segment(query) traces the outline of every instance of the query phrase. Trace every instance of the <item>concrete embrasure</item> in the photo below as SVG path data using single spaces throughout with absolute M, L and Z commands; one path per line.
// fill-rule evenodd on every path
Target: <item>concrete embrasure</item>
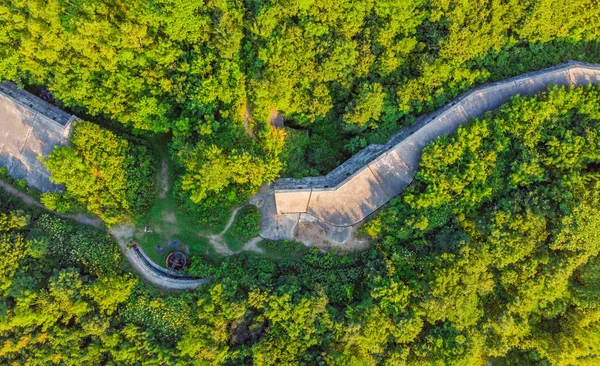
M 600 66 L 571 61 L 566 64 L 523 75 L 477 88 L 461 96 L 451 103 L 430 115 L 419 118 L 414 125 L 397 133 L 384 145 L 371 145 L 325 176 L 305 178 L 299 180 L 287 178 L 278 180 L 272 184 L 270 193 L 261 195 L 265 201 L 272 194 L 274 207 L 267 206 L 262 209 L 261 235 L 272 238 L 293 239 L 297 223 L 293 223 L 294 219 L 307 223 L 311 222 L 306 215 L 313 216 L 323 228 L 324 235 L 333 241 L 344 240 L 347 230 L 341 235 L 333 228 L 350 227 L 359 223 L 398 194 L 410 184 L 418 168 L 422 149 L 433 140 L 452 133 L 471 118 L 476 118 L 503 105 L 516 95 L 533 95 L 546 90 L 549 85 L 576 86 L 600 83 Z M 279 226 L 280 220 L 287 220 L 284 230 L 274 229 L 273 225 Z M 297 218 L 289 214 L 301 214 Z M 285 219 L 280 213 L 285 213 Z

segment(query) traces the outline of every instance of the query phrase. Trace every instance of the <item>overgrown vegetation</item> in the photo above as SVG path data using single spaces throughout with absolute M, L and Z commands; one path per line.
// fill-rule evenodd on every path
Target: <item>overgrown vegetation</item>
M 557 89 L 535 98 L 516 98 L 506 106 L 472 122 L 426 148 L 414 184 L 364 226 L 375 242 L 370 250 L 349 255 L 326 254 L 291 242 L 261 242 L 266 255 L 248 253 L 222 258 L 204 256 L 205 241 L 194 242 L 196 224 L 216 232 L 228 220 L 230 208 L 240 205 L 263 183 L 283 174 L 297 176 L 324 174 L 369 143 L 379 143 L 423 113 L 441 106 L 471 86 L 574 59 L 600 63 L 600 4 L 594 0 L 535 0 L 450 2 L 446 0 L 286 2 L 156 0 L 152 2 L 35 0 L 0 2 L 0 77 L 25 85 L 44 85 L 63 106 L 99 116 L 102 125 L 80 122 L 69 147 L 57 149 L 46 161 L 55 181 L 66 184 L 66 195 L 43 195 L 43 203 L 62 212 L 82 207 L 99 215 L 110 225 L 125 219 L 152 222 L 157 236 L 138 237 L 149 250 L 173 234 L 195 247 L 189 273 L 212 279 L 208 285 L 183 294 L 163 294 L 131 276 L 113 239 L 107 234 L 43 214 L 0 192 L 0 361 L 7 364 L 45 364 L 378 365 L 591 364 L 599 364 L 600 176 L 600 88 Z M 174 181 L 165 199 L 156 199 L 154 154 L 131 135 L 167 139 Z M 230 231 L 239 243 L 256 229 L 256 214 L 248 213 Z M 284 116 L 288 130 L 272 128 L 269 119 L 275 111 Z M 117 130 L 104 116 L 121 124 Z
M 600 6 L 596 0 L 538 0 L 495 2 L 480 0 L 471 2 L 371 0 L 290 3 L 239 1 L 198 3 L 174 0 L 87 3 L 37 0 L 28 2 L 16 1 L 0 5 L 0 79 L 10 79 L 24 84 L 43 84 L 68 107 L 84 107 L 90 114 L 103 114 L 138 131 L 172 134 L 171 153 L 182 169 L 178 177 L 183 197 L 208 218 L 225 205 L 232 207 L 241 204 L 259 185 L 278 176 L 283 166 L 287 175 L 326 173 L 368 143 L 379 142 L 414 120 L 415 116 L 447 103 L 460 92 L 485 81 L 496 80 L 573 59 L 600 62 L 600 32 L 595 21 L 600 15 Z M 272 111 L 280 111 L 290 126 L 309 130 L 311 147 L 304 154 L 305 167 L 292 155 L 281 156 L 284 134 L 269 127 L 268 119 Z
M 515 98 L 506 106 L 460 128 L 457 134 L 438 140 L 425 149 L 415 184 L 367 225 L 370 233 L 379 233 L 374 248 L 350 255 L 325 254 L 290 242 L 265 242 L 260 245 L 269 252 L 293 250 L 296 254 L 274 260 L 251 252 L 214 260 L 193 256 L 189 272 L 198 276 L 212 276 L 209 284 L 191 292 L 174 295 L 157 293 L 126 273 L 117 246 L 108 235 L 27 209 L 13 199 L 0 192 L 0 252 L 5 259 L 0 267 L 0 338 L 3 363 L 128 364 L 150 363 L 235 365 L 316 364 L 346 365 L 405 364 L 484 365 L 489 360 L 495 364 L 595 364 L 600 356 L 596 334 L 600 332 L 600 299 L 598 295 L 600 166 L 600 86 L 569 90 L 554 88 L 547 94 L 532 98 Z
M 254 205 L 246 205 L 239 210 L 234 221 L 229 229 L 225 233 L 223 237 L 226 241 L 229 248 L 233 251 L 237 251 L 241 249 L 243 245 L 251 239 L 258 236 L 260 229 L 259 225 L 260 221 L 260 212 Z
M 156 162 L 146 146 L 138 144 L 130 144 L 127 140 L 116 135 L 110 131 L 90 122 L 78 122 L 73 124 L 74 131 L 69 146 L 56 148 L 43 162 L 50 172 L 52 182 L 65 185 L 65 194 L 47 193 L 42 196 L 42 201 L 49 209 L 64 212 L 76 209 L 78 205 L 97 215 L 109 226 L 121 222 L 138 218 L 149 209 L 150 203 L 155 198 Z
M 517 98 L 499 110 L 460 128 L 457 133 L 431 144 L 424 150 L 420 169 L 412 187 L 369 223 L 366 231 L 380 234 L 378 246 L 387 263 L 388 276 L 396 278 L 408 298 L 404 312 L 405 321 L 420 325 L 413 329 L 416 343 L 423 346 L 435 341 L 436 347 L 419 360 L 474 364 L 481 358 L 498 357 L 497 362 L 502 364 L 504 355 L 517 364 L 540 361 L 558 365 L 596 363 L 600 356 L 597 342 L 585 335 L 599 334 L 600 298 L 595 295 L 592 282 L 578 280 L 597 276 L 600 247 L 599 227 L 600 147 L 600 86 L 570 90 L 554 88 L 547 94 L 532 98 Z

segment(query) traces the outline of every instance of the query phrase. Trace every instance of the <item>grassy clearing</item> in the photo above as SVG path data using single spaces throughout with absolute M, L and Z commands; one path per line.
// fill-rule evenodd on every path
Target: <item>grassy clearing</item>
M 254 237 L 258 236 L 260 229 L 259 225 L 260 219 L 260 213 L 256 207 L 252 205 L 247 205 L 240 209 L 232 225 L 223 236 L 223 238 L 227 244 L 228 247 L 233 251 L 237 251 L 242 248 L 244 244 Z
M 258 247 L 264 250 L 263 256 L 267 257 L 275 261 L 279 261 L 290 260 L 295 259 L 300 257 L 310 249 L 301 243 L 287 240 L 279 241 L 267 240 L 263 240 L 257 244 Z
M 135 233 L 135 239 L 142 247 L 145 253 L 158 264 L 164 265 L 165 257 L 176 248 L 169 247 L 169 243 L 177 239 L 181 241 L 180 249 L 192 255 L 196 255 L 207 254 L 208 239 L 199 235 L 206 230 L 190 215 L 177 209 L 174 200 L 168 194 L 166 198 L 158 200 L 136 228 Z M 157 246 L 163 247 L 163 251 L 158 254 L 156 250 Z M 145 226 L 151 229 L 151 233 L 144 232 Z
M 177 250 L 182 251 L 190 256 L 203 255 L 212 257 L 216 254 L 210 247 L 209 240 L 204 235 L 218 232 L 221 227 L 210 228 L 203 225 L 197 215 L 181 209 L 177 203 L 176 194 L 173 189 L 174 178 L 169 170 L 164 178 L 159 166 L 157 189 L 155 193 L 155 201 L 150 209 L 137 223 L 134 234 L 134 239 L 142 248 L 147 255 L 157 264 L 164 266 L 166 257 L 170 252 Z M 167 156 L 163 146 L 155 146 L 158 155 Z M 168 182 L 166 194 L 163 190 L 162 180 L 166 178 Z M 170 243 L 176 240 L 182 241 L 178 249 Z M 159 254 L 156 249 L 157 245 L 163 249 Z M 149 228 L 153 232 L 144 232 L 145 227 Z

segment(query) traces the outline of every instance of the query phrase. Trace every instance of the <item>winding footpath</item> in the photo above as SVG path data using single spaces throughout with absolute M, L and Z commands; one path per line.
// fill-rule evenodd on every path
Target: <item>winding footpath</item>
M 205 235 L 201 234 L 201 236 L 207 238 L 212 246 L 218 254 L 227 255 L 231 255 L 239 253 L 242 251 L 252 251 L 258 253 L 263 253 L 263 249 L 259 248 L 257 245 L 263 238 L 259 236 L 255 237 L 251 239 L 243 245 L 241 250 L 237 251 L 233 251 L 227 246 L 226 242 L 223 238 L 223 236 L 229 229 L 232 225 L 240 209 L 245 206 L 241 206 L 234 209 L 225 227 L 220 233 L 212 235 Z
M 101 230 L 105 230 L 110 234 L 114 236 L 126 258 L 138 274 L 147 281 L 157 286 L 167 290 L 186 290 L 193 289 L 208 282 L 209 278 L 199 279 L 177 273 L 160 267 L 154 263 L 137 247 L 128 247 L 133 235 L 133 227 L 124 225 L 118 225 L 110 229 L 106 229 L 102 221 L 97 218 L 82 214 L 73 215 L 67 214 L 61 214 L 50 210 L 28 195 L 16 189 L 4 181 L 0 180 L 0 187 L 9 194 L 22 200 L 26 205 L 38 208 L 44 210 L 62 218 L 72 220 L 82 224 L 91 226 Z

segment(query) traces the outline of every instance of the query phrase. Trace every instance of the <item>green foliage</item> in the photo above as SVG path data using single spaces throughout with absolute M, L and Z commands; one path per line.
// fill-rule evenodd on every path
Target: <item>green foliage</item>
M 359 93 L 355 105 L 347 106 L 347 112 L 344 116 L 344 120 L 349 124 L 353 124 L 363 128 L 369 125 L 374 126 L 379 119 L 381 115 L 386 95 L 383 91 L 381 84 L 377 83 L 373 84 L 360 85 Z
M 290 242 L 262 242 L 266 256 L 245 252 L 216 261 L 200 256 L 192 256 L 190 274 L 210 278 L 210 284 L 182 294 L 157 293 L 121 270 L 121 255 L 114 241 L 104 233 L 20 208 L 0 193 L 0 227 L 3 238 L 0 250 L 9 259 L 0 269 L 0 287 L 5 297 L 0 299 L 0 359 L 6 363 L 28 360 L 39 364 L 54 362 L 85 364 L 195 363 L 200 364 L 312 364 L 354 365 L 401 364 L 476 365 L 490 360 L 495 364 L 594 364 L 598 360 L 600 236 L 599 107 L 600 86 L 572 89 L 555 88 L 535 98 L 515 98 L 507 106 L 467 124 L 452 136 L 434 141 L 423 153 L 421 169 L 403 197 L 396 198 L 364 231 L 378 238 L 371 250 L 340 256 Z M 232 233 L 252 235 L 258 217 L 254 208 L 245 209 L 230 229 Z
M 557 89 L 534 99 L 516 98 L 510 105 L 472 123 L 426 148 L 414 185 L 364 229 L 378 240 L 373 250 L 341 257 L 283 242 L 279 249 L 269 242 L 261 244 L 272 252 L 293 250 L 297 253 L 272 260 L 249 252 L 214 263 L 197 255 L 189 272 L 212 277 L 210 285 L 180 296 L 157 294 L 123 272 L 117 246 L 106 234 L 18 207 L 12 199 L 0 194 L 1 253 L 6 258 L 0 269 L 0 361 L 7 364 L 308 364 L 357 365 L 398 364 L 476 365 L 488 362 L 520 364 L 598 364 L 599 322 L 598 276 L 600 179 L 598 87 L 570 91 Z M 82 2 L 19 0 L 0 4 L 0 78 L 45 86 L 68 108 L 106 115 L 139 133 L 168 133 L 177 179 L 174 200 L 194 213 L 177 225 L 196 221 L 216 227 L 226 221 L 229 208 L 240 204 L 262 184 L 284 174 L 325 174 L 357 150 L 386 137 L 474 85 L 574 59 L 599 62 L 598 2 L 593 0 L 470 1 L 463 2 L 407 0 L 276 3 L 228 1 Z M 44 195 L 43 202 L 59 210 L 71 209 L 73 199 L 111 224 L 147 211 L 149 198 L 154 197 L 154 165 L 145 147 L 87 123 L 79 123 L 70 147 L 57 150 L 48 160 L 52 175 L 67 186 L 67 196 Z M 285 143 L 284 133 L 264 123 L 272 110 L 279 111 L 291 125 L 305 129 L 308 137 Z
M 288 174 L 326 173 L 368 143 L 380 142 L 403 126 L 413 123 L 415 116 L 444 104 L 473 85 L 510 76 L 573 59 L 599 62 L 600 58 L 599 32 L 593 21 L 600 12 L 600 5 L 595 0 L 548 0 L 493 2 L 480 0 L 467 3 L 416 0 L 384 1 L 361 0 L 319 4 L 310 1 L 296 4 L 229 1 L 191 4 L 182 0 L 170 1 L 113 3 L 103 1 L 90 3 L 34 0 L 0 5 L 0 78 L 14 80 L 21 84 L 44 85 L 66 107 L 83 108 L 92 115 L 105 115 L 141 132 L 171 132 L 173 153 L 184 171 L 181 175 L 186 198 L 207 208 L 216 204 L 210 193 L 247 197 L 263 182 L 273 179 L 290 158 Z M 280 138 L 261 136 L 271 111 L 279 111 L 290 123 L 309 129 L 311 147 L 306 165 L 295 171 L 295 154 L 278 155 L 269 148 Z M 248 171 L 238 168 L 248 163 Z
M 301 243 L 293 241 L 285 240 L 281 241 L 267 240 L 263 240 L 256 245 L 264 250 L 263 256 L 271 257 L 274 260 L 284 260 L 291 259 L 295 257 L 301 256 L 308 248 Z
M 80 206 L 75 198 L 67 194 L 61 194 L 53 192 L 48 192 L 41 194 L 40 201 L 44 206 L 50 210 L 55 211 L 59 213 L 64 213 L 76 211 Z
M 281 162 L 277 159 L 283 148 L 284 134 L 277 130 L 269 129 L 260 134 L 265 145 L 263 151 L 253 154 L 249 152 L 234 148 L 227 152 L 215 145 L 207 145 L 200 143 L 182 157 L 185 162 L 185 173 L 182 177 L 182 189 L 189 192 L 189 197 L 191 201 L 197 204 L 204 200 L 209 193 L 218 194 L 234 183 L 248 193 L 239 195 L 243 197 L 256 190 L 265 181 L 270 181 L 274 179 L 281 169 Z M 263 147 L 254 146 L 254 150 L 261 150 Z
M 71 139 L 71 146 L 56 148 L 43 162 L 51 173 L 51 180 L 56 183 L 65 184 L 66 192 L 62 199 L 52 194 L 45 194 L 42 202 L 51 205 L 47 207 L 65 211 L 74 206 L 71 202 L 75 200 L 89 211 L 97 215 L 109 226 L 138 214 L 147 207 L 154 192 L 154 179 L 155 170 L 147 149 L 142 146 L 131 147 L 128 142 L 109 131 L 89 122 L 78 122 L 73 125 L 75 130 Z
M 223 236 L 227 243 L 229 248 L 233 251 L 240 250 L 243 245 L 251 239 L 258 236 L 260 231 L 260 225 L 259 227 L 261 216 L 260 212 L 254 205 L 248 205 L 241 208 L 237 214 L 235 220 L 231 226 Z
M 421 165 L 415 181 L 402 198 L 395 199 L 390 207 L 376 217 L 381 228 L 379 246 L 390 262 L 390 268 L 423 283 L 425 287 L 413 287 L 418 296 L 418 306 L 428 324 L 442 324 L 462 333 L 460 345 L 454 344 L 456 336 L 443 335 L 433 349 L 428 344 L 428 335 L 420 335 L 407 359 L 460 361 L 471 364 L 482 355 L 514 359 L 536 357 L 554 364 L 577 364 L 585 360 L 596 360 L 598 355 L 582 334 L 593 334 L 596 324 L 594 312 L 580 302 L 572 287 L 589 282 L 575 280 L 583 273 L 593 277 L 596 270 L 586 264 L 596 260 L 600 251 L 598 211 L 600 179 L 596 166 L 600 158 L 598 131 L 600 126 L 599 87 L 590 86 L 571 90 L 556 88 L 535 98 L 516 98 L 499 110 L 460 128 L 456 134 L 433 143 L 424 150 Z M 579 322 L 584 318 L 591 322 Z
M 281 174 L 285 176 L 293 176 L 297 178 L 310 175 L 311 173 L 309 165 L 307 161 L 307 153 L 310 147 L 310 140 L 307 131 L 301 130 L 296 130 L 289 128 L 285 128 L 286 134 L 281 158 L 284 164 Z
M 88 271 L 96 275 L 115 273 L 120 266 L 121 257 L 117 246 L 112 236 L 92 229 L 73 224 L 65 220 L 49 216 L 44 214 L 36 221 L 32 235 L 47 242 L 48 251 L 58 258 L 62 266 L 71 266 L 78 264 L 85 266 Z

